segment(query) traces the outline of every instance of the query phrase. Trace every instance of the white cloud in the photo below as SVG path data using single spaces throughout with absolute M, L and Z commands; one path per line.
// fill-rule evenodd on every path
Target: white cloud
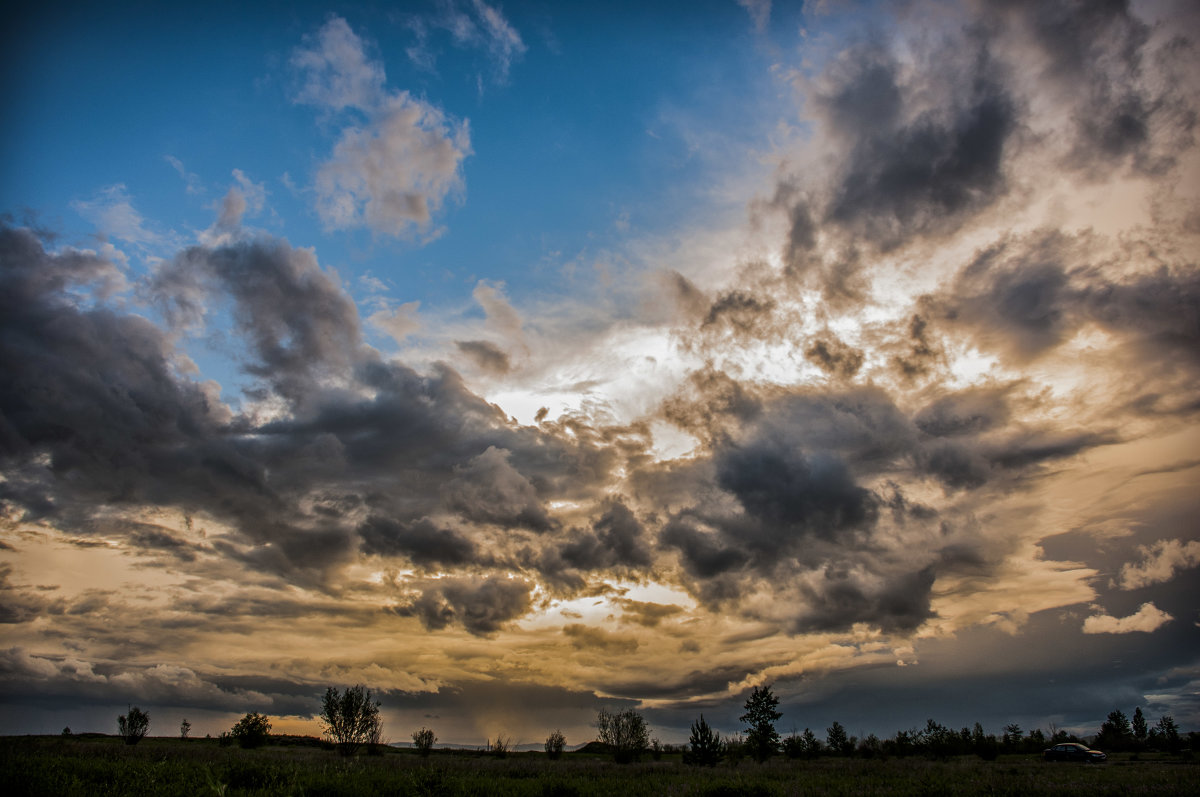
M 499 9 L 479 0 L 468 3 L 442 2 L 437 13 L 427 17 L 415 16 L 408 21 L 408 26 L 416 38 L 415 43 L 406 49 L 406 54 L 415 65 L 424 70 L 435 71 L 436 57 L 429 44 L 430 29 L 439 29 L 448 33 L 455 46 L 462 49 L 481 49 L 486 51 L 494 67 L 493 79 L 500 84 L 507 81 L 512 64 L 526 52 L 527 48 L 518 32 Z M 481 74 L 476 80 L 481 86 L 484 78 Z
M 412 226 L 424 230 L 449 194 L 462 189 L 461 161 L 471 153 L 467 123 L 452 123 L 438 108 L 402 92 L 392 97 L 367 128 L 350 127 L 344 130 L 331 159 L 320 168 L 317 177 L 317 209 L 327 229 L 347 229 L 366 226 L 376 232 L 398 236 L 406 234 Z
M 303 74 L 303 83 L 295 98 L 297 102 L 321 106 L 337 111 L 348 107 L 369 110 L 377 106 L 384 94 L 385 73 L 382 63 L 367 58 L 362 41 L 343 18 L 334 16 L 318 32 L 315 37 L 305 37 L 309 47 L 296 49 L 290 63 Z
M 754 23 L 755 29 L 761 32 L 765 31 L 770 19 L 772 4 L 771 0 L 737 0 L 738 4 L 746 9 Z
M 310 47 L 298 49 L 290 62 L 302 73 L 303 84 L 295 100 L 336 111 L 352 108 L 364 112 L 369 119 L 365 125 L 344 128 L 331 158 L 319 168 L 316 179 L 317 211 L 327 229 L 370 228 L 373 232 L 405 237 L 414 228 L 425 232 L 448 196 L 462 189 L 461 163 L 471 152 L 468 124 L 450 119 L 441 109 L 406 92 L 387 92 L 384 65 L 367 57 L 363 42 L 341 17 L 333 17 L 309 43 Z
M 474 7 L 482 22 L 486 35 L 487 47 L 499 71 L 499 80 L 507 79 L 513 59 L 523 54 L 527 49 L 519 34 L 496 8 L 489 6 L 481 0 L 473 0 Z
M 1150 601 L 1141 606 L 1135 614 L 1124 618 L 1117 618 L 1109 615 L 1099 614 L 1086 618 L 1083 625 L 1082 632 L 1088 634 L 1098 634 L 1105 633 L 1118 634 L 1138 632 L 1151 633 L 1174 618 L 1160 610 Z
M 405 338 L 421 329 L 422 324 L 418 316 L 420 301 L 414 301 L 403 304 L 396 308 L 377 311 L 368 317 L 368 321 L 374 326 L 389 335 L 398 342 L 402 342 Z
M 1200 541 L 1183 542 L 1171 539 L 1159 541 L 1149 546 L 1139 546 L 1139 550 L 1144 560 L 1139 563 L 1128 563 L 1123 566 L 1120 576 L 1120 585 L 1123 589 L 1130 590 L 1170 580 L 1177 571 L 1194 567 L 1200 564 Z
M 175 170 L 185 182 L 186 186 L 186 192 L 190 195 L 202 194 L 204 190 L 200 183 L 199 175 L 187 171 L 184 165 L 180 159 L 171 155 L 167 155 L 163 157 Z
M 90 200 L 76 200 L 71 203 L 71 208 L 106 234 L 133 244 L 144 246 L 154 245 L 161 242 L 161 236 L 147 229 L 144 217 L 133 207 L 131 198 L 124 184 L 116 184 L 102 189 Z

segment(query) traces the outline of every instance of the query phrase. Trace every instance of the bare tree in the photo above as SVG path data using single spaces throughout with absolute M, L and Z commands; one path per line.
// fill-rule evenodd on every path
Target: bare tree
M 191 723 L 185 718 L 181 720 L 180 729 L 180 736 L 181 740 L 187 740 L 191 729 Z
M 561 757 L 565 744 L 565 738 L 561 731 L 557 729 L 547 737 L 545 744 L 545 750 L 550 759 L 555 760 Z
M 325 732 L 333 739 L 342 755 L 353 755 L 361 745 L 377 740 L 381 734 L 380 703 L 372 700 L 371 691 L 362 685 L 356 685 L 341 692 L 333 687 L 329 687 L 324 695 L 319 718 L 325 727 Z
M 600 741 L 612 748 L 615 762 L 628 763 L 637 760 L 649 744 L 648 731 L 644 718 L 632 708 L 615 713 L 602 709 L 598 712 L 596 725 L 598 729 Z

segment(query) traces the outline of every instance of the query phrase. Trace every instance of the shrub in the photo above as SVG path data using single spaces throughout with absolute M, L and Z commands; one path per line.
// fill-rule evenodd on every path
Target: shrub
M 236 740 L 240 747 L 247 749 L 261 747 L 268 740 L 271 725 L 267 717 L 256 712 L 247 713 L 229 732 L 230 737 Z
M 563 752 L 565 745 L 565 738 L 561 731 L 557 729 L 547 737 L 545 744 L 545 751 L 551 760 L 556 760 L 560 758 Z
M 487 752 L 492 755 L 498 758 L 504 758 L 507 756 L 512 739 L 501 734 L 494 740 L 488 740 L 487 745 Z
M 597 725 L 600 741 L 609 746 L 613 750 L 614 760 L 618 763 L 628 763 L 639 760 L 641 753 L 648 748 L 648 730 L 643 717 L 633 709 L 626 709 L 614 714 L 602 708 L 597 715 Z
M 118 728 L 119 734 L 124 740 L 126 744 L 131 745 L 137 744 L 147 734 L 150 720 L 149 715 L 138 707 L 131 707 L 127 715 L 119 715 L 118 720 Z
M 416 749 L 422 757 L 427 757 L 437 740 L 436 736 L 432 730 L 422 727 L 420 730 L 416 731 L 411 735 Z
M 321 711 L 319 718 L 325 727 L 325 731 L 337 745 L 339 752 L 345 755 L 352 755 L 361 745 L 379 741 L 382 726 L 379 714 L 380 702 L 372 700 L 371 691 L 360 684 L 340 692 L 332 686 L 328 688 L 323 698 Z

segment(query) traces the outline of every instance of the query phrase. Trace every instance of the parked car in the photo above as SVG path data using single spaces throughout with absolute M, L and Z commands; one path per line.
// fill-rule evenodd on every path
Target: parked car
M 1044 760 L 1049 761 L 1081 761 L 1087 763 L 1097 763 L 1106 761 L 1106 754 L 1098 750 L 1090 749 L 1083 744 L 1075 743 L 1062 743 L 1044 750 Z

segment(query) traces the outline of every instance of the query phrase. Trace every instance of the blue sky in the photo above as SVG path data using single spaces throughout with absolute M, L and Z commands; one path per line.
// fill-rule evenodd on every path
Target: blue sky
M 445 0 L 396 4 L 44 4 L 5 28 L 0 186 L 0 369 L 0 568 L 7 646 L 0 653 L 1 699 L 39 708 L 31 725 L 0 724 L 5 732 L 109 729 L 117 708 L 143 701 L 159 721 L 215 734 L 250 709 L 273 715 L 279 728 L 318 733 L 312 711 L 329 681 L 373 684 L 398 730 L 436 715 L 441 739 L 470 745 L 499 733 L 535 739 L 557 725 L 578 743 L 600 705 L 639 707 L 666 741 L 683 737 L 699 710 L 729 733 L 750 688 L 774 683 L 789 727 L 843 725 L 883 736 L 926 720 L 1093 731 L 1112 708 L 1200 723 L 1196 502 L 1200 324 L 1200 162 L 1194 7 L 1183 3 L 768 2 L 571 4 Z M 513 695 L 538 709 L 513 714 Z

